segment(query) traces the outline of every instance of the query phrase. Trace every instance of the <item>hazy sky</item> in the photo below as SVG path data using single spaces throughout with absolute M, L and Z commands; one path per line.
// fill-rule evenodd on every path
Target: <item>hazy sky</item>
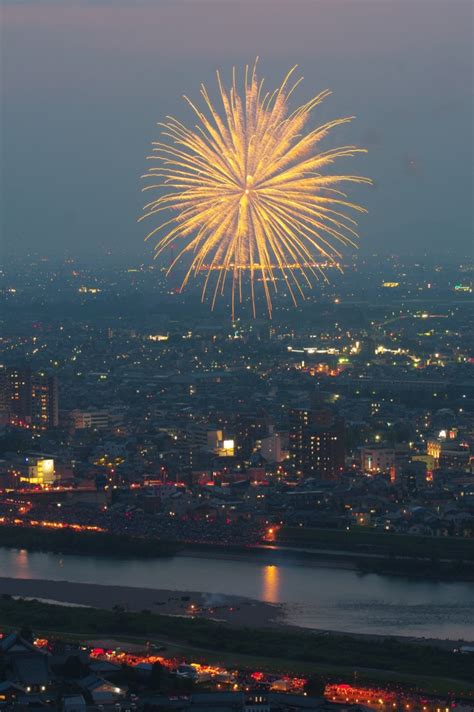
M 201 80 L 212 87 L 217 66 L 227 75 L 232 65 L 242 66 L 260 56 L 260 71 L 270 85 L 277 82 L 291 65 L 297 62 L 305 79 L 295 98 L 300 101 L 327 87 L 334 92 L 319 113 L 321 121 L 341 115 L 357 115 L 356 122 L 334 134 L 327 146 L 348 141 L 368 146 L 370 153 L 351 162 L 350 170 L 374 177 L 375 188 L 357 188 L 356 197 L 371 210 L 361 223 L 361 249 L 365 252 L 393 250 L 435 251 L 447 245 L 467 256 L 472 245 L 472 135 L 473 3 L 469 0 L 94 0 L 4 0 L 1 9 L 2 33 L 2 235 L 3 245 L 52 251 L 89 252 L 115 244 L 139 255 L 143 253 L 143 228 L 134 222 L 141 209 L 140 180 L 149 143 L 159 135 L 155 123 L 171 112 L 186 121 L 192 119 L 181 98 L 182 93 L 197 97 Z

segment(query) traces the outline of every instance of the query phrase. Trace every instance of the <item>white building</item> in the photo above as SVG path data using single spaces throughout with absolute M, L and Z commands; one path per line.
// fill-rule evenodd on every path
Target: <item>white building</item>
M 262 457 L 270 463 L 277 462 L 281 462 L 283 458 L 282 454 L 281 441 L 280 434 L 274 433 L 269 436 L 261 440 L 261 453 Z
M 389 473 L 395 466 L 395 451 L 393 448 L 379 447 L 362 447 L 362 465 L 363 471 L 370 474 Z
M 73 410 L 71 413 L 75 429 L 106 429 L 109 427 L 110 419 L 110 415 L 108 410 Z

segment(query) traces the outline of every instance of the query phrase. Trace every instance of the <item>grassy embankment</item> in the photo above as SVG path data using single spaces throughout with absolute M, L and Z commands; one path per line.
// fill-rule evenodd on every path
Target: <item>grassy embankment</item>
M 403 535 L 363 528 L 354 528 L 349 531 L 313 528 L 283 527 L 277 531 L 277 543 L 281 545 L 338 552 L 346 552 L 355 558 L 358 568 L 363 571 L 371 571 L 389 574 L 399 574 L 427 578 L 438 578 L 474 580 L 474 540 L 457 537 L 428 537 L 409 535 Z
M 393 556 L 421 557 L 462 560 L 474 562 L 474 540 L 457 537 L 428 537 L 398 534 L 360 527 L 345 530 L 300 527 L 283 527 L 277 530 L 277 543 L 298 546 L 310 546 L 316 548 Z
M 104 532 L 82 531 L 66 528 L 61 529 L 21 526 L 0 526 L 0 547 L 5 547 L 25 549 L 33 551 L 48 551 L 73 554 L 119 557 L 150 558 L 173 556 L 179 548 L 179 544 L 159 540 L 134 538 L 126 535 L 117 535 Z

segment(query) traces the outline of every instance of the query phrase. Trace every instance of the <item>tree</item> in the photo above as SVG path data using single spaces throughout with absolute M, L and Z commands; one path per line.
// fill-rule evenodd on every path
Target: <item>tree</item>
M 149 680 L 150 687 L 155 690 L 159 690 L 162 688 L 166 675 L 165 669 L 162 664 L 158 660 L 153 664 Z
M 20 633 L 21 638 L 30 643 L 33 643 L 33 633 L 30 627 L 29 626 L 25 626 L 21 628 Z
M 304 692 L 310 696 L 322 697 L 324 695 L 325 687 L 325 683 L 321 677 L 317 675 L 311 675 L 306 681 L 304 688 Z
M 66 677 L 76 679 L 78 679 L 87 675 L 89 671 L 87 666 L 81 661 L 77 655 L 72 655 L 67 658 L 62 667 L 62 674 Z
M 0 651 L 0 682 L 4 681 L 6 676 L 6 662 L 5 657 L 3 651 Z

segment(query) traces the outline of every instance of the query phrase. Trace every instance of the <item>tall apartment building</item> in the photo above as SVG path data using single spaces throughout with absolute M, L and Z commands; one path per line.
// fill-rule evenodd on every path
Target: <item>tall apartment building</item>
M 46 429 L 58 426 L 58 382 L 57 377 L 48 375 L 43 372 L 34 372 L 28 367 L 7 367 L 2 380 L 2 401 L 10 412 L 11 420 L 20 424 L 42 429 Z
M 343 470 L 345 461 L 344 420 L 333 417 L 329 411 L 321 411 L 309 409 L 292 408 L 289 413 L 289 422 L 290 426 L 289 441 L 290 462 L 295 473 L 302 476 L 311 476 L 329 480 L 336 479 Z

